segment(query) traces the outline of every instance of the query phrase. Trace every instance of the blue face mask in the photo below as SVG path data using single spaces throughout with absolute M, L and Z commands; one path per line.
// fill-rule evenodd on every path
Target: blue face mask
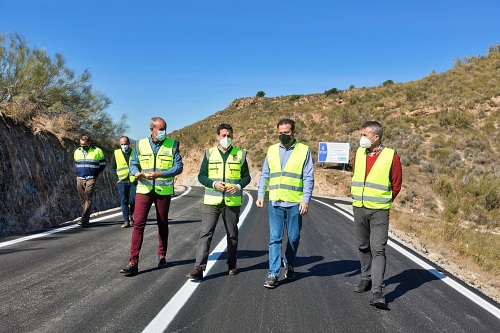
M 156 137 L 159 141 L 163 141 L 166 137 L 166 130 L 158 130 L 157 136 Z

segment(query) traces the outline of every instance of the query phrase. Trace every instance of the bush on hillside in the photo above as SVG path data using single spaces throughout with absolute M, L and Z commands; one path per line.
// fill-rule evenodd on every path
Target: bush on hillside
M 53 57 L 49 56 L 44 49 L 30 48 L 24 37 L 18 34 L 0 35 L 0 113 L 8 116 L 17 121 L 28 125 L 45 126 L 41 129 L 49 129 L 54 133 L 73 139 L 77 138 L 80 132 L 90 132 L 96 140 L 103 143 L 114 142 L 116 138 L 128 128 L 125 124 L 125 114 L 118 123 L 114 123 L 109 115 L 104 111 L 111 103 L 110 99 L 92 88 L 90 71 L 86 69 L 82 74 L 78 75 L 72 70 L 66 67 L 65 60 L 61 54 L 57 54 Z

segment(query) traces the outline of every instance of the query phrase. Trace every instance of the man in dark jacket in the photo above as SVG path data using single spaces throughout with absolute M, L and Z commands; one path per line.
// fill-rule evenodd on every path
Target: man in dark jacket
M 92 201 L 94 190 L 94 186 L 98 176 L 104 169 L 106 165 L 106 161 L 103 151 L 99 148 L 91 145 L 90 136 L 85 134 L 80 137 L 80 147 L 75 150 L 74 155 L 75 164 L 76 168 L 77 188 L 81 204 L 82 214 L 81 220 L 78 224 L 84 227 L 88 226 L 92 207 Z

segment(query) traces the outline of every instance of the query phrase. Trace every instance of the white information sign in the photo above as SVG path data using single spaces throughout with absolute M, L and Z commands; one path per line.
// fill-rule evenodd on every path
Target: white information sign
M 349 161 L 349 155 L 350 147 L 349 143 L 320 142 L 319 145 L 318 158 L 318 162 L 346 163 L 347 164 Z

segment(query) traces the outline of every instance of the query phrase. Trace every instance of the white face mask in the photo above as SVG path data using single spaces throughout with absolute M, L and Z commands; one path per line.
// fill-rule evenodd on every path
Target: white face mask
M 362 136 L 360 140 L 360 147 L 363 148 L 370 148 L 372 144 L 372 142 L 367 137 L 363 136 Z
M 166 137 L 166 130 L 158 130 L 158 133 L 156 137 L 159 141 L 163 141 Z
M 230 147 L 232 142 L 231 138 L 227 137 L 224 138 L 219 141 L 219 143 L 224 149 L 226 149 Z
M 121 148 L 123 152 L 127 152 L 129 149 L 129 145 L 121 145 Z

